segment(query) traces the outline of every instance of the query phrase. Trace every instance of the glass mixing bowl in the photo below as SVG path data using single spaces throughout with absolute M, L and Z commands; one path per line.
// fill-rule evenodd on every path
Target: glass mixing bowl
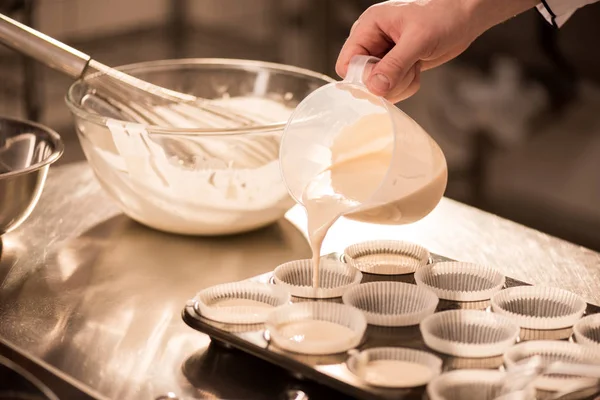
M 279 219 L 294 204 L 282 182 L 279 165 L 279 143 L 286 122 L 294 107 L 305 97 L 319 87 L 334 80 L 324 75 L 294 67 L 266 62 L 226 59 L 189 59 L 156 61 L 124 66 L 118 69 L 160 86 L 208 99 L 214 99 L 244 115 L 259 115 L 264 124 L 243 129 L 214 128 L 166 128 L 119 120 L 116 115 L 93 106 L 93 79 L 98 79 L 99 75 L 93 75 L 73 83 L 67 94 L 66 101 L 74 117 L 76 130 L 85 155 L 101 185 L 129 217 L 143 224 L 159 230 L 181 234 L 200 235 L 216 235 L 240 233 L 265 226 Z

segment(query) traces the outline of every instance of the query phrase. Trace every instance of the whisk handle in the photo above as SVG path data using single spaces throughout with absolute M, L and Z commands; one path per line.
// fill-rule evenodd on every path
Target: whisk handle
M 89 56 L 67 45 L 10 18 L 0 13 L 0 42 L 16 51 L 33 58 L 43 63 L 48 66 L 75 78 L 79 78 L 85 70 L 90 59 Z

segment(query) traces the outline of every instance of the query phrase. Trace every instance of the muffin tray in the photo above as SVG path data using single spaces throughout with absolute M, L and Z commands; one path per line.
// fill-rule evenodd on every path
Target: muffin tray
M 213 341 L 235 348 L 279 366 L 291 372 L 295 377 L 312 380 L 355 398 L 364 399 L 422 399 L 425 392 L 425 387 L 406 389 L 392 389 L 369 386 L 350 372 L 345 364 L 349 357 L 346 353 L 319 356 L 305 355 L 287 352 L 270 343 L 268 331 L 264 329 L 264 324 L 244 325 L 227 324 L 213 321 L 203 317 L 198 311 L 195 300 L 190 300 L 182 312 L 184 322 L 194 329 L 209 335 Z M 358 350 L 388 346 L 413 348 L 427 351 L 443 359 L 443 371 L 466 368 L 473 369 L 495 369 L 501 367 L 503 363 L 502 356 L 487 358 L 460 358 L 437 353 L 425 345 L 418 325 L 406 327 L 383 327 L 369 325 Z M 545 331 L 521 329 L 520 340 L 570 340 L 572 328 Z M 436 312 L 454 309 L 467 309 L 490 310 L 490 301 L 466 302 L 459 302 L 440 300 Z M 414 274 L 402 275 L 379 275 L 363 274 L 362 283 L 377 281 L 400 281 L 415 284 Z M 505 283 L 505 287 L 525 286 L 526 284 L 507 277 Z M 272 272 L 250 280 L 273 283 Z M 586 314 L 600 313 L 600 307 L 588 304 Z M 453 261 L 442 256 L 431 254 L 431 262 Z M 337 253 L 333 253 L 324 257 L 338 260 L 344 256 Z M 341 298 L 320 300 L 342 303 Z M 292 302 L 299 302 L 308 300 L 292 297 Z

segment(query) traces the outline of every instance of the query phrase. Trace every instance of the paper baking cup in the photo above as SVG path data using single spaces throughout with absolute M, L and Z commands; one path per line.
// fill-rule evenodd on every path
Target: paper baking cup
M 441 299 L 465 302 L 472 302 L 489 300 L 491 296 L 500 290 L 504 286 L 505 278 L 502 274 L 492 268 L 476 264 L 459 262 L 440 262 L 419 268 L 415 273 L 415 280 L 418 285 L 425 287 L 431 290 Z
M 600 365 L 600 353 L 593 351 L 586 347 L 578 344 L 565 341 L 527 341 L 514 346 L 507 351 L 504 356 L 504 361 L 507 371 L 516 364 L 526 359 L 537 355 L 541 357 L 544 362 L 552 362 L 557 361 L 578 363 L 581 364 Z M 538 377 L 533 383 L 537 389 L 547 391 L 562 391 L 567 386 L 574 386 L 592 384 L 597 380 L 588 378 L 549 374 Z
M 427 395 L 430 400 L 463 400 L 467 399 L 480 400 L 534 400 L 536 393 L 532 386 L 524 390 L 502 395 L 501 390 L 507 373 L 496 370 L 487 370 L 471 369 L 469 370 L 457 370 L 445 373 L 432 380 L 427 387 Z
M 568 291 L 552 287 L 536 286 L 519 286 L 503 290 L 494 295 L 491 300 L 492 310 L 496 313 L 504 315 L 512 319 L 523 328 L 542 330 L 548 330 L 572 327 L 581 317 L 585 311 L 587 304 L 582 298 Z
M 499 355 L 494 357 L 476 358 L 449 357 L 445 360 L 444 369 L 448 371 L 458 369 L 496 369 L 500 368 L 503 364 L 503 355 Z
M 425 344 L 432 349 L 442 353 L 459 357 L 479 358 L 496 356 L 501 354 L 514 343 L 519 333 L 519 327 L 507 317 L 483 311 L 473 310 L 450 310 L 434 314 L 424 319 L 420 324 L 420 328 Z
M 381 326 L 406 326 L 417 325 L 426 317 L 434 313 L 439 301 L 436 295 L 427 289 L 406 283 L 398 282 L 372 282 L 355 286 L 347 291 L 342 298 L 344 303 L 357 308 L 363 312 L 369 324 Z
M 380 241 L 369 241 L 351 245 L 344 250 L 344 260 L 355 268 L 363 272 L 371 274 L 388 275 L 397 275 L 413 273 L 420 267 L 425 265 L 429 262 L 430 254 L 428 250 L 421 246 L 409 242 L 386 240 Z
M 559 340 L 568 339 L 572 335 L 573 331 L 572 327 L 567 327 L 567 328 L 548 330 L 537 330 L 533 329 L 521 328 L 519 336 L 519 341 L 544 340 Z
M 346 362 L 349 371 L 369 385 L 373 386 L 391 388 L 407 388 L 424 386 L 441 373 L 442 361 L 439 357 L 424 351 L 397 347 L 382 347 L 378 348 L 372 348 L 361 352 L 355 351 Z
M 573 329 L 574 337 L 577 342 L 582 345 L 588 346 L 600 349 L 600 314 L 595 314 L 584 317 L 580 320 L 574 325 Z
M 263 323 L 266 319 L 268 314 L 275 308 L 289 303 L 291 295 L 285 288 L 264 283 L 252 282 L 234 282 L 213 286 L 199 292 L 195 298 L 195 310 L 203 317 L 216 321 L 231 324 L 252 324 Z
M 490 306 L 490 301 L 488 300 L 482 301 L 460 302 L 440 299 L 440 302 L 437 309 L 438 312 L 448 310 L 464 309 L 477 310 L 487 310 Z
M 290 352 L 313 355 L 337 354 L 353 348 L 359 345 L 366 329 L 367 324 L 364 315 L 356 308 L 342 304 L 327 302 L 302 302 L 281 307 L 270 313 L 265 324 L 271 341 L 280 348 Z
M 328 259 L 321 259 L 319 270 L 319 288 L 313 287 L 313 262 L 309 259 L 304 259 L 285 263 L 277 267 L 274 272 L 274 280 L 275 284 L 284 287 L 295 297 L 309 298 L 315 299 L 340 297 L 351 287 L 357 285 L 361 282 L 362 275 L 359 271 L 340 261 Z

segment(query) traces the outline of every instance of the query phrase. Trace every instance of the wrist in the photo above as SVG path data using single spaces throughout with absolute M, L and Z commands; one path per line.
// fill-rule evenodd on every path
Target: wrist
M 474 27 L 482 33 L 494 26 L 501 23 L 538 5 L 541 0 L 461 0 L 468 16 L 473 23 Z

